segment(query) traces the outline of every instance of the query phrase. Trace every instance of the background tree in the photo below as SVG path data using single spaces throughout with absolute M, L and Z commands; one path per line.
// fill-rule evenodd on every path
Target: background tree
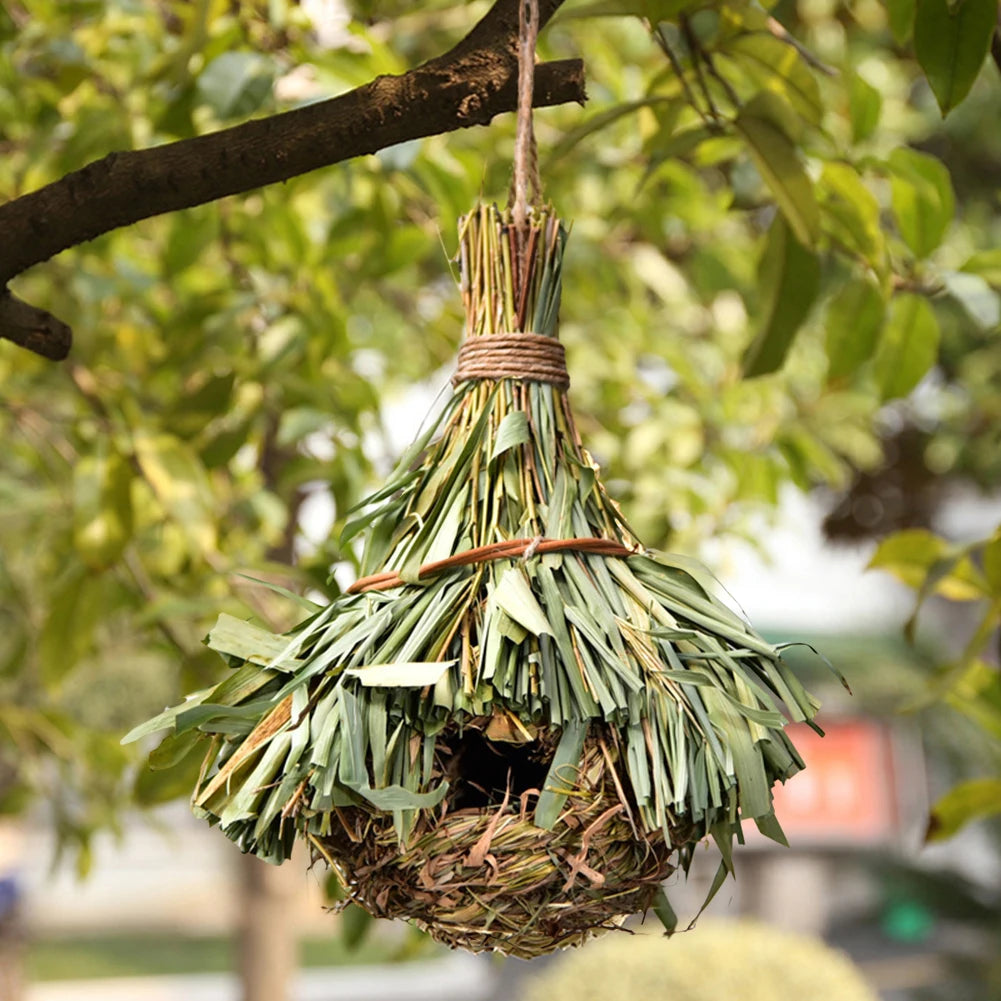
M 354 2 L 322 21 L 294 2 L 40 2 L 0 9 L 0 277 L 13 296 L 0 296 L 0 331 L 58 354 L 69 322 L 77 338 L 69 361 L 56 364 L 0 344 L 2 454 L 0 465 L 0 805 L 12 813 L 42 799 L 82 871 L 93 832 L 114 825 L 132 798 L 148 804 L 186 793 L 192 777 L 170 767 L 146 773 L 117 743 L 129 725 L 224 669 L 198 642 L 220 610 L 274 619 L 289 607 L 237 571 L 329 594 L 328 565 L 355 558 L 336 538 L 345 513 L 376 480 L 397 440 L 388 415 L 405 388 L 448 365 L 461 335 L 459 300 L 447 262 L 457 218 L 481 194 L 500 200 L 507 189 L 513 122 L 406 142 L 367 156 L 217 202 L 221 145 L 158 205 L 179 210 L 95 238 L 17 277 L 24 265 L 142 210 L 142 171 L 167 162 L 160 146 L 363 88 L 380 74 L 398 74 L 457 45 L 461 73 L 427 91 L 451 111 L 431 131 L 487 120 L 503 106 L 515 4 Z M 1000 230 L 994 186 L 1001 141 L 990 128 L 1000 97 L 988 54 L 996 22 L 995 0 L 782 1 L 767 9 L 747 1 L 580 0 L 545 3 L 541 60 L 586 59 L 590 104 L 540 111 L 536 121 L 546 190 L 576 227 L 569 251 L 563 329 L 582 427 L 641 537 L 689 553 L 709 537 L 746 534 L 787 483 L 832 491 L 833 525 L 854 536 L 918 528 L 881 548 L 879 560 L 926 590 L 983 599 L 989 617 L 934 696 L 998 703 L 997 665 L 982 654 L 997 618 L 996 543 L 962 554 L 920 532 L 934 524 L 944 482 L 998 485 Z M 111 152 L 144 149 L 148 159 L 105 161 L 73 212 L 51 213 L 35 192 Z M 333 506 L 333 533 L 306 540 L 299 515 L 326 497 Z M 296 147 L 299 167 L 336 160 L 320 126 Z M 552 101 L 580 94 L 570 64 L 553 69 Z M 493 75 L 470 52 L 466 39 L 493 38 Z M 382 123 L 348 118 L 362 137 Z M 87 200 L 104 179 L 106 202 Z

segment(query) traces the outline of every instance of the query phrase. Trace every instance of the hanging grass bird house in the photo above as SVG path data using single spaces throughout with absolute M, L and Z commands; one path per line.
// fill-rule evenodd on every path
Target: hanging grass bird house
M 460 256 L 467 327 L 450 398 L 434 425 L 408 450 L 384 487 L 365 501 L 344 531 L 343 542 L 364 540 L 363 577 L 284 637 L 224 616 L 208 638 L 234 669 L 229 678 L 135 731 L 172 727 L 181 742 L 203 733 L 207 752 L 193 807 L 244 850 L 279 864 L 303 838 L 318 861 L 334 869 L 353 900 L 376 916 L 408 918 L 446 944 L 528 958 L 574 943 L 652 906 L 671 923 L 661 884 L 677 867 L 686 868 L 700 839 L 714 837 L 729 868 L 730 844 L 747 820 L 778 837 L 770 788 L 803 766 L 782 726 L 812 718 L 817 707 L 773 648 L 715 596 L 708 576 L 690 561 L 643 549 L 607 493 L 575 427 L 567 396 L 569 381 L 556 331 L 566 230 L 548 210 L 535 211 L 522 231 L 494 207 L 479 207 L 461 223 Z

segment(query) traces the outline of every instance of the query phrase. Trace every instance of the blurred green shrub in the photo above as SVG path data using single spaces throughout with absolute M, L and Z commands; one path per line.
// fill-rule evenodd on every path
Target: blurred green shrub
M 523 1001 L 606 1001 L 610 998 L 642 998 L 646 1001 L 718 1001 L 727 997 L 748 1001 L 877 1001 L 876 995 L 849 959 L 817 939 L 776 929 L 753 921 L 702 923 L 695 930 L 668 938 L 652 934 L 612 934 L 558 960 L 548 971 L 531 982 Z

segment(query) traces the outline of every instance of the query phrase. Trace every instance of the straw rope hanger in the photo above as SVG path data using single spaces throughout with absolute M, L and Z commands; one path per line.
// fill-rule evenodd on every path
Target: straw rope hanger
M 533 203 L 541 203 L 541 181 L 539 173 L 536 141 L 534 133 L 533 96 L 535 60 L 539 23 L 537 0 L 522 0 L 519 6 L 519 65 L 517 123 L 512 180 L 509 198 L 512 208 L 512 218 L 520 239 L 520 247 L 523 252 L 527 227 L 529 186 L 531 186 Z
M 516 137 L 509 200 L 515 238 L 518 286 L 524 285 L 529 264 L 529 202 L 537 206 L 541 204 L 541 183 L 533 121 L 533 97 L 535 57 L 539 25 L 538 0 L 522 0 L 519 5 L 518 100 Z M 470 338 L 460 348 L 453 385 L 472 379 L 514 379 L 547 382 L 565 391 L 570 385 L 563 347 L 556 338 L 523 331 L 508 331 L 488 336 Z
M 570 385 L 563 345 L 554 337 L 530 332 L 514 331 L 470 338 L 461 346 L 452 383 L 454 387 L 468 380 L 490 380 L 509 379 L 545 382 L 564 392 Z M 527 241 L 529 198 L 536 204 L 541 203 L 541 183 L 533 124 L 533 92 L 535 53 L 538 31 L 538 0 L 522 0 L 519 12 L 519 93 L 517 126 L 512 180 L 509 197 L 517 243 L 519 280 L 523 282 L 527 264 Z M 635 555 L 635 550 L 616 541 L 600 538 L 545 539 L 540 536 L 533 538 L 514 539 L 477 547 L 444 559 L 421 565 L 416 576 L 420 579 L 465 566 L 506 558 L 530 558 L 536 555 L 569 550 L 620 558 Z M 350 594 L 389 589 L 402 585 L 404 580 L 393 570 L 357 579 L 346 591 Z

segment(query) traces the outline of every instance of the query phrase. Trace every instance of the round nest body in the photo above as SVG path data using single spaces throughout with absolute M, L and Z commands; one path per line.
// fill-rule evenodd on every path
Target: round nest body
M 350 899 L 378 917 L 409 919 L 447 946 L 478 952 L 490 950 L 525 959 L 582 943 L 589 937 L 618 926 L 626 916 L 649 909 L 662 882 L 676 869 L 671 860 L 676 848 L 693 840 L 691 829 L 676 829 L 669 844 L 661 832 L 644 833 L 635 825 L 614 770 L 614 753 L 601 738 L 588 737 L 580 765 L 556 824 L 550 831 L 534 825 L 531 803 L 539 796 L 539 788 L 517 789 L 531 768 L 511 769 L 499 802 L 476 806 L 461 805 L 477 798 L 455 774 L 454 732 L 442 734 L 440 762 L 453 770 L 453 787 L 439 808 L 422 812 L 407 843 L 401 847 L 391 814 L 359 808 L 338 810 L 339 822 L 328 836 L 311 838 L 316 855 L 335 868 L 347 888 Z M 476 787 L 488 800 L 499 791 Z M 545 739 L 537 752 L 545 755 Z

